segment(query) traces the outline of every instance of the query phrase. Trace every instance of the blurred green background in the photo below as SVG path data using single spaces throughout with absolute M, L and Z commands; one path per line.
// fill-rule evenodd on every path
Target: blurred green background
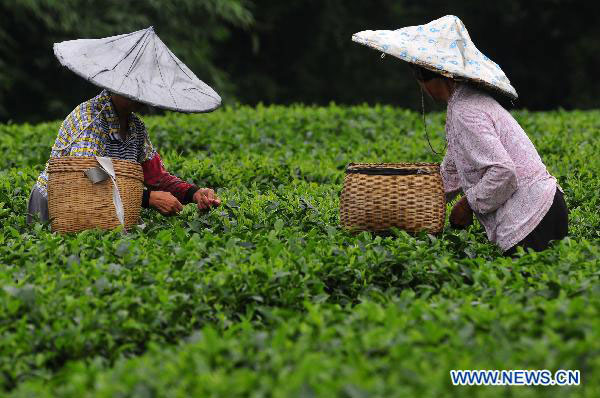
M 380 0 L 361 1 L 321 0 L 284 1 L 276 0 L 175 0 L 168 1 L 0 0 L 0 122 L 36 122 L 52 119 L 61 119 L 78 104 L 97 93 L 98 89 L 60 66 L 53 54 L 52 43 L 78 38 L 97 38 L 129 32 L 153 25 L 161 38 L 200 78 L 215 88 L 222 96 L 225 104 L 288 103 L 326 104 L 332 101 L 343 104 L 370 103 L 387 103 L 410 108 L 419 108 L 419 92 L 405 65 L 392 57 L 380 58 L 379 54 L 351 41 L 353 32 L 368 29 L 392 29 L 425 23 L 447 14 L 457 15 L 462 19 L 477 47 L 501 66 L 519 93 L 520 99 L 510 106 L 532 110 L 597 108 L 599 104 L 600 84 L 596 74 L 600 66 L 600 25 L 596 20 L 600 10 L 600 2 L 579 0 L 484 1 Z

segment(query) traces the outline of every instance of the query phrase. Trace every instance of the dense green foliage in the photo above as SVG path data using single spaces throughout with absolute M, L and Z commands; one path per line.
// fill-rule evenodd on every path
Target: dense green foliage
M 435 161 L 424 139 L 418 113 L 390 107 L 330 107 L 229 107 L 208 115 L 145 117 L 153 141 L 162 154 L 169 170 L 184 178 L 217 188 L 225 205 L 202 215 L 189 205 L 180 216 L 166 218 L 153 211 L 143 211 L 144 225 L 126 233 L 91 231 L 65 236 L 53 235 L 46 224 L 24 225 L 28 192 L 47 157 L 59 123 L 33 125 L 0 125 L 0 383 L 9 396 L 85 397 L 154 396 L 262 397 L 537 396 L 599 396 L 600 298 L 598 287 L 600 247 L 599 111 L 516 113 L 550 170 L 559 179 L 571 211 L 570 237 L 544 253 L 522 253 L 518 259 L 504 258 L 486 239 L 478 223 L 463 232 L 446 228 L 441 236 L 410 236 L 398 230 L 391 238 L 364 233 L 354 236 L 339 228 L 338 199 L 345 164 L 352 161 Z M 448 371 L 454 369 L 581 369 L 582 387 L 452 388 Z M 433 114 L 429 121 L 434 147 L 442 147 L 443 114 Z
M 523 1 L 519 0 L 449 2 L 436 0 L 317 1 L 243 0 L 155 0 L 139 1 L 49 0 L 0 0 L 0 122 L 9 120 L 36 122 L 63 117 L 83 98 L 91 97 L 95 88 L 61 66 L 52 53 L 52 43 L 70 39 L 104 37 L 153 26 L 160 37 L 198 76 L 216 89 L 230 105 L 235 99 L 244 104 L 271 103 L 281 104 L 298 103 L 387 103 L 415 109 L 418 105 L 414 81 L 401 62 L 391 57 L 381 60 L 378 53 L 352 42 L 351 34 L 366 29 L 391 29 L 424 23 L 448 14 L 457 15 L 463 20 L 478 48 L 502 67 L 522 98 L 514 106 L 527 109 L 596 108 L 599 104 L 600 80 L 594 78 L 600 61 L 600 26 L 596 20 L 600 12 L 600 2 L 584 0 Z

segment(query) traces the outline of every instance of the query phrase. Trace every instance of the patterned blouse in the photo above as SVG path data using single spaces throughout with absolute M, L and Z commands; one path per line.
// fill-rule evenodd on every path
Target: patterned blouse
M 108 91 L 104 89 L 100 94 L 76 107 L 66 118 L 59 129 L 57 138 L 51 151 L 50 157 L 75 156 L 104 156 L 113 158 L 138 162 L 142 165 L 145 185 L 151 189 L 170 192 L 183 204 L 192 202 L 193 194 L 199 189 L 194 185 L 190 184 L 170 174 L 165 170 L 159 155 L 151 144 L 144 123 L 135 114 L 131 114 L 129 118 L 128 135 L 123 142 L 119 133 L 119 119 Z M 47 198 L 48 163 L 36 181 L 36 188 Z M 144 191 L 143 204 L 147 208 L 149 196 L 149 191 Z
M 557 187 L 557 181 L 547 170 L 531 141 L 515 119 L 499 103 L 486 93 L 464 84 L 459 84 L 448 101 L 446 127 L 448 149 L 441 166 L 441 172 L 446 193 L 451 197 L 459 191 L 464 191 L 468 202 L 486 231 L 489 240 L 495 243 L 504 251 L 514 246 L 527 236 L 539 223 L 551 207 Z

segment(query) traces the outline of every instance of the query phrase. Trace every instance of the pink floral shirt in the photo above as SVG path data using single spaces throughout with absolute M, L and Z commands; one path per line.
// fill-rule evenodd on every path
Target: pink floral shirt
M 446 193 L 450 198 L 460 191 L 465 193 L 470 206 L 485 229 L 489 240 L 497 244 L 504 252 L 525 238 L 539 223 L 551 207 L 557 187 L 557 181 L 547 170 L 531 141 L 515 119 L 499 103 L 486 93 L 460 83 L 448 101 L 446 125 L 447 151 L 441 166 L 441 172 Z

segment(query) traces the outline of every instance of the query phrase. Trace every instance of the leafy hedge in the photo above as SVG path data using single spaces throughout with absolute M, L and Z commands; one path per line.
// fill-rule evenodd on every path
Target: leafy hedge
M 541 286 L 525 287 L 527 280 L 518 283 L 529 295 L 514 292 L 506 296 L 487 294 L 481 298 L 478 288 L 460 289 L 462 298 L 444 291 L 434 298 L 422 298 L 407 290 L 381 303 L 366 300 L 354 308 L 306 303 L 307 311 L 301 315 L 273 314 L 286 319 L 271 329 L 261 330 L 244 320 L 223 332 L 208 325 L 191 335 L 185 343 L 173 349 L 152 345 L 148 353 L 139 358 L 118 361 L 111 370 L 105 371 L 102 361 L 72 363 L 62 377 L 53 381 L 50 387 L 42 382 L 26 383 L 14 397 L 100 397 L 147 396 L 241 397 L 254 396 L 292 397 L 296 396 L 337 397 L 441 397 L 451 392 L 448 369 L 478 367 L 493 369 L 546 367 L 580 369 L 584 375 L 585 392 L 591 397 L 600 393 L 599 385 L 592 377 L 599 364 L 597 356 L 590 353 L 600 348 L 597 331 L 600 326 L 597 309 L 599 302 L 597 292 L 557 303 L 538 291 Z M 581 387 L 523 387 L 513 392 L 519 396 L 573 396 L 583 392 Z M 455 388 L 457 396 L 506 397 L 509 393 L 506 388 L 483 387 Z M 572 323 L 567 330 L 559 330 L 567 322 Z M 580 330 L 589 328 L 588 334 L 580 335 Z M 574 268 L 563 267 L 560 272 L 568 272 Z M 546 332 L 550 328 L 558 328 L 555 333 Z M 531 338 L 542 334 L 546 338 Z M 582 321 L 589 316 L 593 321 Z
M 571 211 L 570 238 L 541 254 L 524 254 L 516 260 L 504 258 L 485 238 L 478 223 L 466 231 L 445 230 L 442 236 L 410 236 L 398 230 L 393 237 L 378 237 L 365 233 L 353 236 L 338 228 L 338 198 L 345 164 L 351 161 L 435 161 L 422 137 L 418 114 L 389 107 L 285 107 L 231 108 L 201 116 L 172 115 L 145 119 L 152 138 L 170 170 L 181 177 L 218 188 L 225 205 L 202 215 L 189 205 L 179 217 L 166 218 L 144 210 L 144 224 L 129 233 L 90 231 L 64 237 L 50 233 L 47 225 L 25 226 L 24 218 L 28 193 L 49 152 L 58 124 L 0 125 L 0 266 L 0 384 L 15 396 L 165 396 L 178 391 L 183 396 L 382 396 L 463 394 L 594 395 L 598 392 L 599 312 L 598 283 L 600 208 L 599 112 L 516 113 L 552 173 L 559 179 Z M 554 389 L 456 389 L 449 385 L 448 371 L 453 368 L 532 369 L 581 369 L 583 387 Z M 437 132 L 433 146 L 442 147 L 443 115 L 432 115 L 429 123 Z

